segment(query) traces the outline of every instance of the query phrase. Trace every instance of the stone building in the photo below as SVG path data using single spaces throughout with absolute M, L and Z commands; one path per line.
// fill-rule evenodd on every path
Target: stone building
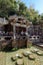
M 13 26 L 13 30 L 14 34 L 13 32 L 14 39 L 12 43 L 13 46 L 16 46 L 20 48 L 23 47 L 27 47 L 27 38 L 28 26 L 29 26 L 33 23 L 30 23 L 25 17 L 21 16 L 15 16 L 14 19 L 11 19 L 14 17 L 9 17 L 9 20 Z M 13 22 L 11 21 L 13 20 Z
M 25 17 L 21 16 L 13 15 L 15 16 L 10 16 L 8 20 L 8 21 L 4 18 L 0 18 L 0 43 L 1 41 L 0 46 L 1 49 L 7 47 L 7 48 L 11 47 L 9 48 L 16 47 L 20 48 L 23 47 L 27 47 L 27 44 L 30 43 L 26 41 L 31 41 L 31 42 L 36 44 L 37 43 L 43 42 L 43 29 L 40 27 L 43 27 L 43 24 L 41 24 L 33 25 L 32 22 L 28 21 Z
M 39 34 L 41 38 L 40 40 L 43 44 L 43 20 L 41 20 L 40 24 L 39 22 L 40 26 L 40 34 Z
M 25 47 L 27 46 L 27 30 L 29 25 L 30 26 L 32 23 L 29 22 L 25 17 L 22 16 L 17 16 L 15 15 L 15 16 L 11 16 L 9 17 L 9 22 L 6 23 L 6 21 L 4 20 L 5 23 L 4 24 L 2 23 L 1 33 L 0 34 L 1 49 L 2 47 L 7 45 L 7 47 L 18 47 L 18 48 Z M 2 41 L 3 41 L 3 44 L 2 44 Z M 3 34 L 1 35 L 1 33 Z M 13 42 L 11 43 L 11 42 Z M 6 24 L 5 23 L 6 23 Z M 2 30 L 3 29 L 3 30 Z M 3 39 L 2 39 L 3 38 Z

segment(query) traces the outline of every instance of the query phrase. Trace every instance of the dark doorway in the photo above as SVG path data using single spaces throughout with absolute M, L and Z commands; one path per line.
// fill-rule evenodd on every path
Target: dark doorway
M 8 24 L 4 25 L 4 32 L 5 32 L 4 36 L 7 36 L 5 38 L 6 40 L 10 40 L 12 38 L 13 34 L 13 24 L 12 26 L 9 22 Z
M 13 32 L 13 26 L 9 23 L 5 25 L 4 24 L 4 29 L 5 33 L 8 32 Z

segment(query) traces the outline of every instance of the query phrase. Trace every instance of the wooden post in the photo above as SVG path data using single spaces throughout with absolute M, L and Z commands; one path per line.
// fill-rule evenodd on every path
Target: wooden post
M 13 25 L 13 37 L 15 40 L 15 25 Z

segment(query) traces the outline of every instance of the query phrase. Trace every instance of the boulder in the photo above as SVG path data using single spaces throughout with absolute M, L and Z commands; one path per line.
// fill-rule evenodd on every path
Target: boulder
M 23 52 L 23 55 L 27 57 L 27 56 L 31 54 L 31 52 L 30 51 L 27 51 Z
M 43 54 L 40 50 L 38 53 L 37 51 L 37 55 L 43 56 Z
M 17 65 L 23 65 L 24 63 L 23 64 L 23 59 L 18 59 L 16 62 Z
M 12 62 L 13 61 L 16 61 L 16 57 L 11 57 Z
M 37 49 L 32 49 L 31 52 L 36 53 L 40 50 Z
M 16 57 L 19 58 L 23 58 L 22 54 L 16 54 Z
M 31 60 L 35 60 L 35 58 L 33 54 L 32 54 L 27 57 Z
M 23 58 L 22 54 L 19 54 L 18 58 Z

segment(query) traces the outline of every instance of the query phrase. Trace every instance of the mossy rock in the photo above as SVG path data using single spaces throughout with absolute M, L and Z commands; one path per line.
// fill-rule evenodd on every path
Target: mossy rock
M 31 52 L 30 51 L 26 51 L 22 53 L 24 54 L 23 55 L 27 57 L 28 57 L 29 54 L 30 56 Z
M 17 65 L 23 65 L 24 64 L 23 59 L 18 59 L 16 62 Z
M 13 61 L 16 61 L 16 57 L 11 57 L 12 62 Z
M 19 55 L 18 53 L 14 56 L 16 56 L 17 59 Z
M 16 54 L 16 57 L 19 58 L 23 58 L 23 55 L 21 54 Z
M 26 57 L 28 57 L 28 53 L 24 52 L 23 51 L 23 55 Z
M 23 58 L 22 54 L 20 54 L 19 53 L 18 58 L 22 59 L 20 58 Z
M 36 53 L 40 50 L 37 49 L 32 49 L 31 52 Z
M 43 56 L 43 54 L 40 50 L 38 53 L 37 51 L 37 55 L 42 56 Z
M 32 54 L 31 51 L 27 51 L 25 52 L 29 55 Z
M 27 57 L 31 60 L 35 60 L 35 59 L 34 55 L 30 55 Z

